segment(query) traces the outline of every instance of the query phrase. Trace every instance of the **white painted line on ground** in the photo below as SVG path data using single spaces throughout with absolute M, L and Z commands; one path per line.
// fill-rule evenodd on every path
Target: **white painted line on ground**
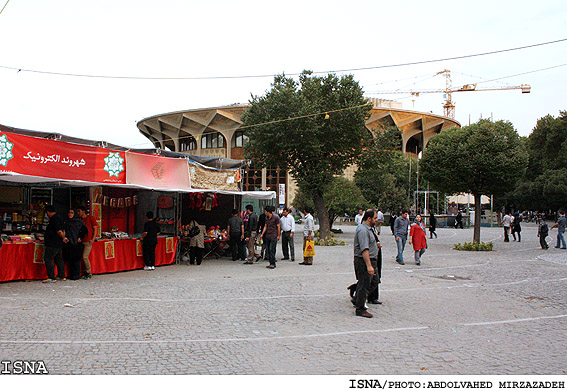
M 172 340 L 154 340 L 150 339 L 144 340 L 84 340 L 86 341 L 70 340 L 0 340 L 0 344 L 91 344 L 153 344 L 198 343 L 204 343 L 213 342 L 217 343 L 228 342 L 263 341 L 294 339 L 319 338 L 347 335 L 398 332 L 430 329 L 426 326 L 418 327 L 407 327 L 387 329 L 347 331 L 314 334 L 281 336 L 257 337 L 229 338 L 192 339 Z
M 459 325 L 466 326 L 479 326 L 490 325 L 505 324 L 523 322 L 535 321 L 547 319 L 556 319 L 567 318 L 567 313 L 562 315 L 550 316 L 546 316 L 530 318 L 515 319 L 496 321 L 483 322 L 469 323 L 463 323 Z

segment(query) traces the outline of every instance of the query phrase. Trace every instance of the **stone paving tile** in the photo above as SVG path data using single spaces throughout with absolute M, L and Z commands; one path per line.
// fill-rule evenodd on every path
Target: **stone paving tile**
M 43 360 L 52 374 L 458 374 L 565 374 L 564 356 L 567 346 L 564 336 L 567 322 L 567 253 L 555 249 L 539 250 L 535 225 L 523 224 L 523 242 L 502 243 L 501 228 L 482 228 L 483 241 L 493 240 L 496 250 L 490 253 L 454 252 L 452 244 L 472 240 L 472 230 L 439 229 L 439 239 L 430 240 L 421 266 L 412 265 L 412 250 L 406 247 L 406 266 L 395 264 L 396 245 L 386 228 L 381 236 L 384 247 L 383 282 L 380 287 L 383 306 L 370 306 L 374 319 L 355 318 L 346 287 L 353 282 L 352 249 L 353 226 L 340 226 L 346 232 L 338 237 L 347 241 L 347 246 L 318 247 L 314 265 L 309 267 L 279 260 L 276 270 L 265 269 L 266 262 L 247 265 L 225 259 L 207 260 L 200 266 L 174 265 L 147 272 L 142 270 L 97 276 L 88 281 L 69 281 L 46 285 L 39 282 L 13 282 L 0 284 L 0 360 Z

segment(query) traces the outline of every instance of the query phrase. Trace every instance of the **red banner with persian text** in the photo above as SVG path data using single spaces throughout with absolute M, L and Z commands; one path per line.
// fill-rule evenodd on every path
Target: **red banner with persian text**
M 38 177 L 66 180 L 76 180 L 101 183 L 126 183 L 126 176 L 125 153 L 101 148 L 21 135 L 7 132 L 0 132 L 0 172 L 5 172 Z

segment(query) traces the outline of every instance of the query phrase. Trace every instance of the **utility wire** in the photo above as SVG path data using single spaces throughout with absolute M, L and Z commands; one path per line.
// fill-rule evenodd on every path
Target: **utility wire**
M 273 77 L 273 74 L 253 75 L 227 76 L 182 77 L 147 77 L 125 76 L 96 75 L 88 74 L 81 74 L 54 72 L 20 68 L 5 66 L 0 65 L 0 68 L 25 72 L 59 76 L 94 78 L 115 79 L 142 80 L 201 80 L 232 79 L 257 78 Z M 563 42 L 567 40 L 567 38 L 562 39 L 535 44 L 518 47 L 474 54 L 450 57 L 439 59 L 427 60 L 404 63 L 367 67 L 311 72 L 315 74 L 338 73 L 390 68 L 424 64 L 476 57 L 489 55 L 525 49 Z M 288 76 L 296 76 L 302 73 L 289 73 Z
M 520 73 L 511 75 L 505 76 L 498 78 L 472 83 L 467 84 L 478 84 L 495 81 L 518 76 L 528 74 L 539 72 L 560 67 L 567 66 L 567 63 L 553 66 L 530 71 Z M 395 90 L 383 91 L 366 92 L 366 94 L 397 94 L 408 93 L 408 91 L 401 91 L 398 89 Z M 432 92 L 432 90 L 416 90 L 410 92 L 423 93 L 428 92 Z M 473 77 L 478 77 L 477 75 Z M 471 76 L 473 75 L 468 75 Z
M 7 0 L 5 4 L 1 10 L 0 9 L 0 14 L 2 14 L 2 13 L 6 7 L 10 0 Z

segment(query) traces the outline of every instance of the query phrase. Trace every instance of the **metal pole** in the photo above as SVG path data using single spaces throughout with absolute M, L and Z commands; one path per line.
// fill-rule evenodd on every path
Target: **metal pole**
M 493 195 L 491 195 L 491 211 L 490 222 L 492 228 L 493 226 Z

